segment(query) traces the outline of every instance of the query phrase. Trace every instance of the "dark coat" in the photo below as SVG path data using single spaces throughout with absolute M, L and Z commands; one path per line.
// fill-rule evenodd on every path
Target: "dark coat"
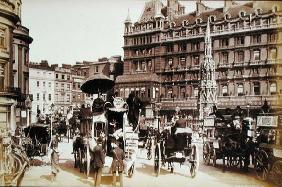
M 125 155 L 122 149 L 118 147 L 116 147 L 112 152 L 113 160 L 111 168 L 113 172 L 119 171 L 117 172 L 123 172 L 125 168 L 123 161 L 125 159 Z
M 101 168 L 104 166 L 105 160 L 105 154 L 102 148 L 101 144 L 97 144 L 94 148 L 92 152 L 91 150 L 93 162 L 93 167 L 94 169 Z
M 139 109 L 142 109 L 143 105 L 141 101 L 138 97 L 134 96 L 130 96 L 126 101 L 128 105 L 129 109 L 128 113 L 128 117 L 129 123 L 136 124 L 138 124 L 139 116 Z

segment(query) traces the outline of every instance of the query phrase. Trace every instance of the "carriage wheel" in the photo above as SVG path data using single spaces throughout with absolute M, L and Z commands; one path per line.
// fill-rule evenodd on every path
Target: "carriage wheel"
M 130 168 L 128 172 L 128 177 L 131 178 L 133 176 L 134 172 L 134 167 L 135 169 L 134 162 L 133 164 Z
M 256 152 L 255 157 L 255 170 L 258 178 L 261 180 L 265 181 L 268 177 L 269 170 L 268 167 L 268 156 L 266 152 L 262 150 L 258 150 L 260 151 Z
M 272 178 L 274 183 L 278 186 L 282 184 L 282 161 L 280 160 L 281 161 L 276 161 L 273 165 L 271 173 L 272 173 Z
M 216 161 L 217 157 L 216 153 L 216 149 L 214 147 L 213 151 L 212 160 L 213 161 L 212 164 L 215 168 L 216 165 Z
M 198 154 L 198 150 L 195 144 L 194 146 L 193 144 L 192 149 L 191 159 L 193 160 L 191 160 L 190 173 L 192 178 L 194 178 L 196 176 L 196 172 L 198 167 L 199 161 Z
M 209 165 L 210 161 L 210 146 L 208 142 L 205 142 L 203 146 L 203 157 L 204 163 L 205 165 Z
M 158 143 L 155 148 L 155 152 L 154 167 L 154 171 L 156 174 L 157 177 L 160 173 L 161 161 L 161 157 L 160 144 Z

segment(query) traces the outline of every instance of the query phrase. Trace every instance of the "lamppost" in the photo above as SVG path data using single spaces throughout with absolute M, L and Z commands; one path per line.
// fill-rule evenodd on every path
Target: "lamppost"
M 29 111 L 32 107 L 32 102 L 29 96 L 30 95 L 28 95 L 25 101 L 25 106 L 27 110 L 27 128 L 30 124 L 29 125 L 30 118 L 29 120 L 30 114 L 29 116 Z
M 158 131 L 160 130 L 160 115 L 161 103 L 156 103 L 155 106 L 155 111 L 157 116 L 156 117 L 157 119 Z
M 52 140 L 53 132 L 53 123 L 52 125 L 53 120 L 52 122 L 53 117 L 53 113 L 55 105 L 52 103 L 50 106 L 50 129 L 51 133 L 50 131 L 51 138 Z

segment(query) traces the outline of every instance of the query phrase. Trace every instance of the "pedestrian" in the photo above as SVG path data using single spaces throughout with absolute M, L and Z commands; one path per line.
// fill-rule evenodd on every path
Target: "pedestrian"
M 56 178 L 57 174 L 59 171 L 59 165 L 58 167 L 59 161 L 59 157 L 58 144 L 59 140 L 58 138 L 58 134 L 56 134 L 52 139 L 49 146 L 49 149 L 51 149 L 51 170 L 52 180 L 53 182 Z
M 111 169 L 113 176 L 113 186 L 116 187 L 116 177 L 117 171 L 119 176 L 120 187 L 123 187 L 123 174 L 125 167 L 124 163 L 125 155 L 123 150 L 116 144 L 118 144 L 118 140 L 117 142 L 116 140 L 112 142 L 113 151 L 112 152 L 113 161 L 112 162 Z
M 105 154 L 102 147 L 102 143 L 103 141 L 101 137 L 100 136 L 97 140 L 97 144 L 94 148 L 92 152 L 93 157 L 93 161 L 94 177 L 94 187 L 99 187 L 101 182 L 102 169 L 104 165 L 105 161 Z

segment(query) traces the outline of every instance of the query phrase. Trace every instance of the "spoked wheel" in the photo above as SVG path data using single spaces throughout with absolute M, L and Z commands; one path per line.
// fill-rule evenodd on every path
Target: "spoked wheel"
M 210 146 L 208 142 L 205 142 L 203 146 L 203 157 L 204 163 L 205 165 L 209 165 L 210 161 L 210 157 L 211 159 L 210 154 Z
M 133 176 L 134 172 L 134 166 L 135 168 L 134 163 L 130 168 L 128 172 L 128 177 L 132 178 L 131 177 Z
M 154 171 L 156 174 L 156 176 L 159 176 L 160 172 L 161 162 L 161 157 L 160 144 L 158 143 L 155 148 L 155 152 L 154 165 Z
M 216 164 L 216 161 L 217 157 L 216 150 L 217 149 L 213 148 L 212 160 L 212 164 L 215 168 Z
M 268 167 L 268 156 L 266 152 L 262 150 L 260 150 L 256 153 L 255 158 L 255 170 L 258 178 L 261 180 L 265 181 L 268 177 L 269 170 Z
M 278 186 L 282 184 L 282 161 L 280 160 L 281 161 L 276 161 L 273 165 L 271 172 L 272 176 L 271 174 L 273 182 Z
M 196 145 L 193 145 L 192 148 L 191 159 L 190 164 L 191 162 L 190 171 L 191 176 L 193 179 L 196 175 L 196 174 L 198 167 L 199 161 L 198 150 Z

